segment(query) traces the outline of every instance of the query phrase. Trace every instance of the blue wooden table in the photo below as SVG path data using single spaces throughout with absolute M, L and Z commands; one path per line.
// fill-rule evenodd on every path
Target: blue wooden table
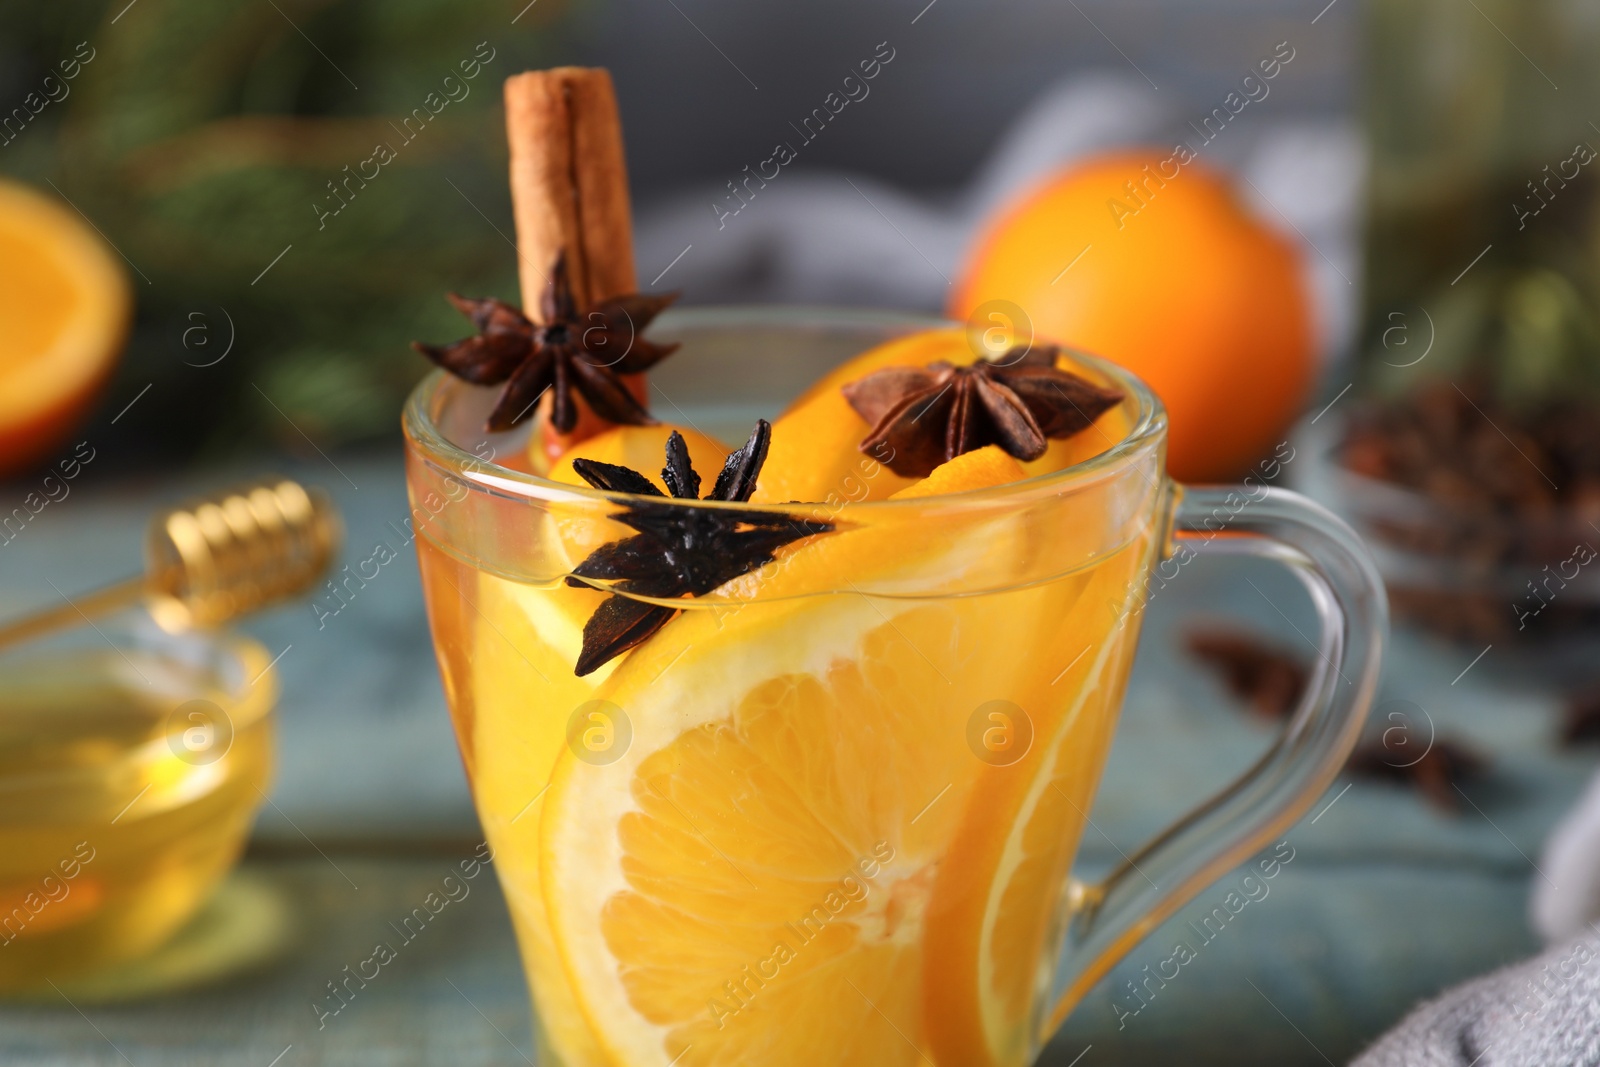
M 407 914 L 479 839 L 437 681 L 414 567 L 407 561 L 384 568 L 338 616 L 323 620 L 302 603 L 254 620 L 247 628 L 281 658 L 281 765 L 248 859 L 203 914 L 163 954 L 139 968 L 29 1002 L 0 1004 L 0 1062 L 8 1065 L 455 1065 L 528 1063 L 533 1055 L 524 987 L 502 901 L 491 877 L 481 878 L 336 1015 L 326 1015 L 327 984 L 368 954 L 396 916 Z M 1477 652 L 1401 630 L 1393 638 L 1382 700 L 1407 700 L 1426 710 L 1440 734 L 1468 740 L 1494 756 L 1493 772 L 1469 788 L 1461 816 L 1441 815 L 1394 786 L 1342 780 L 1285 839 L 1294 854 L 1268 891 L 1204 943 L 1191 926 L 1220 903 L 1238 874 L 1224 880 L 1163 927 L 1086 998 L 1044 1059 L 1059 1066 L 1146 1063 L 1339 1064 L 1424 995 L 1534 950 L 1525 907 L 1543 837 L 1588 778 L 1594 759 L 1554 746 L 1557 696 L 1526 680 L 1497 648 L 1452 684 Z M 1086 867 L 1105 866 L 1246 765 L 1269 742 L 1270 729 L 1242 713 L 1182 652 L 1181 632 L 1197 617 L 1230 616 L 1274 632 L 1282 629 L 1268 596 L 1296 620 L 1309 618 L 1303 595 L 1286 575 L 1256 563 L 1201 559 L 1150 610 L 1126 713 L 1082 854 Z M 0 612 L 51 602 L 50 580 L 70 591 L 137 570 L 143 520 L 156 505 L 258 472 L 232 468 L 195 475 L 183 483 L 83 478 L 70 499 L 40 515 L 22 537 L 0 548 Z M 350 558 L 366 557 L 380 540 L 400 551 L 406 506 L 398 456 L 389 451 L 286 470 L 329 488 L 346 514 Z M 1173 979 L 1137 1000 L 1126 985 L 1169 957 L 1180 938 L 1196 953 Z

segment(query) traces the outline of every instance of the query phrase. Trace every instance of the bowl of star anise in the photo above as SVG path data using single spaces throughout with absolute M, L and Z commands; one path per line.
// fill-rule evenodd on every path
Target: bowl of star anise
M 1342 420 L 1326 419 L 1302 433 L 1310 448 L 1301 484 L 1353 524 L 1373 548 L 1397 614 L 1450 636 L 1477 641 L 1535 643 L 1600 628 L 1600 405 L 1582 398 L 1554 399 L 1526 406 L 1507 404 L 1486 383 L 1467 381 L 1426 381 L 1399 395 L 1354 403 Z

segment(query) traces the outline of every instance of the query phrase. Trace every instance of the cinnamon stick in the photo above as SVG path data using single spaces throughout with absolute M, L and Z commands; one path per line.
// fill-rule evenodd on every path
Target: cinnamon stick
M 556 254 L 565 251 L 576 305 L 580 312 L 607 298 L 636 291 L 629 201 L 622 132 L 612 81 L 607 71 L 596 68 L 562 67 L 520 74 L 507 79 L 504 87 L 511 184 L 524 314 L 536 322 L 542 322 L 541 301 Z M 542 437 L 544 454 L 552 462 L 569 447 L 603 429 L 606 424 L 581 404 L 578 421 L 570 435 L 557 432 L 545 422 Z M 628 376 L 627 386 L 642 402 L 648 399 L 643 376 Z
M 513 75 L 504 85 L 511 182 L 524 313 L 539 322 L 541 298 L 556 254 L 564 249 L 579 311 L 607 298 L 637 290 L 623 140 L 612 81 L 604 69 L 564 67 Z

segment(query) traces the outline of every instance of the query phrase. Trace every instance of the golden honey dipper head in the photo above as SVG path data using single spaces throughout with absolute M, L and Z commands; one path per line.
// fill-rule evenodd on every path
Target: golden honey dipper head
M 160 620 L 213 627 L 309 589 L 327 567 L 341 538 L 341 525 L 331 500 L 320 490 L 309 491 L 293 480 L 283 479 L 245 487 L 167 512 L 151 523 L 146 548 L 149 589 L 158 601 L 151 607 Z

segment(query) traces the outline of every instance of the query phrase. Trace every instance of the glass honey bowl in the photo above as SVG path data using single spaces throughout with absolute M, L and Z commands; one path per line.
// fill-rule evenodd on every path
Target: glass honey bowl
M 22 992 L 136 959 L 163 944 L 195 913 L 238 859 L 261 803 L 273 760 L 272 712 L 278 685 L 266 650 L 254 641 L 225 631 L 165 629 L 144 611 L 127 611 L 98 623 L 0 651 L 0 992 Z

